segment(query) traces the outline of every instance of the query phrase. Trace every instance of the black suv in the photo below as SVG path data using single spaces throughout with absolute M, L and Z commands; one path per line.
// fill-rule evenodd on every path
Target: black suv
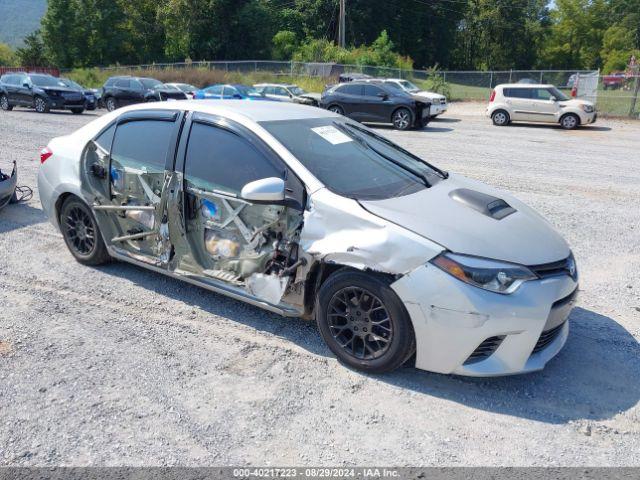
M 7 112 L 17 106 L 34 108 L 38 113 L 45 113 L 51 110 L 70 110 L 75 114 L 82 114 L 86 107 L 86 101 L 83 91 L 68 87 L 57 78 L 47 74 L 25 73 L 9 73 L 0 77 L 0 107 Z
M 410 128 L 422 128 L 429 123 L 430 115 L 430 103 L 415 100 L 409 95 L 399 90 L 391 88 L 382 83 L 354 81 L 349 83 L 344 83 L 331 87 L 323 93 L 320 104 L 321 107 L 361 122 L 382 123 L 392 123 L 398 130 L 406 130 Z
M 164 86 L 160 81 L 151 78 L 122 76 L 109 78 L 103 87 L 101 100 L 107 110 L 112 111 L 120 107 L 131 104 L 155 101 L 164 101 L 169 99 L 178 100 L 186 100 L 187 96 L 184 92 Z

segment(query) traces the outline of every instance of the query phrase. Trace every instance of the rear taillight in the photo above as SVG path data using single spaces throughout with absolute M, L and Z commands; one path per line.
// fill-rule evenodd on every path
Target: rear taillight
M 41 164 L 42 164 L 53 155 L 53 152 L 47 147 L 46 147 L 42 149 L 40 153 L 40 158 Z
M 491 93 L 490 98 L 490 102 L 493 102 L 495 99 L 496 94 L 496 90 L 493 90 Z

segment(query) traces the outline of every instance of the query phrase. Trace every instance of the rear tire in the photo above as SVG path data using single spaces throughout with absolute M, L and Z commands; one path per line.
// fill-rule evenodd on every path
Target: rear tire
M 322 286 L 316 298 L 316 321 L 324 341 L 341 362 L 355 369 L 373 373 L 381 373 L 395 370 L 411 357 L 415 351 L 415 337 L 409 316 L 402 302 L 383 277 L 358 271 L 344 269 L 330 276 Z
M 505 126 L 509 124 L 511 120 L 509 114 L 504 110 L 498 110 L 493 113 L 491 117 L 494 125 L 499 126 Z
M 45 99 L 41 97 L 37 96 L 36 96 L 34 100 L 34 107 L 36 112 L 39 113 L 47 113 L 51 110 Z
M 118 108 L 118 104 L 117 100 L 113 97 L 109 97 L 103 102 L 105 102 L 105 106 L 108 111 L 111 112 L 117 109 Z
M 577 115 L 572 113 L 568 113 L 561 117 L 560 122 L 561 127 L 566 130 L 572 130 L 576 128 L 580 125 L 580 120 Z
M 5 111 L 9 111 L 13 110 L 13 106 L 10 105 L 9 101 L 7 96 L 3 94 L 3 95 L 0 96 L 0 108 Z
M 99 227 L 91 210 L 85 203 L 75 196 L 71 196 L 65 200 L 60 210 L 60 215 L 59 219 L 61 231 L 68 249 L 77 261 L 82 264 L 94 266 L 103 264 L 108 262 L 111 258 L 108 253 L 101 234 Z
M 413 118 L 412 114 L 409 109 L 403 108 L 398 108 L 392 115 L 392 122 L 395 128 L 402 131 L 407 130 L 412 126 L 413 122 Z

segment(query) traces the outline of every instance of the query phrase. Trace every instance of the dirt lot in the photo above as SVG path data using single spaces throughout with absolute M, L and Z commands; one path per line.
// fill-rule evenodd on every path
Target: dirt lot
M 383 128 L 383 133 L 440 166 L 504 188 L 535 207 L 558 228 L 574 248 L 581 274 L 581 298 L 571 318 L 571 334 L 565 349 L 540 374 L 492 379 L 471 379 L 433 374 L 409 368 L 382 376 L 367 376 L 341 367 L 322 343 L 314 325 L 297 319 L 285 319 L 145 270 L 119 263 L 96 269 L 76 264 L 59 235 L 44 218 L 37 194 L 28 204 L 8 206 L 0 216 L 0 465 L 558 465 L 640 465 L 640 166 L 640 123 L 601 120 L 595 126 L 568 133 L 552 126 L 492 127 L 478 106 L 457 106 L 424 131 L 402 133 Z M 35 186 L 39 150 L 52 137 L 68 133 L 94 118 L 92 114 L 38 114 L 19 110 L 0 113 L 0 167 L 16 158 L 20 168 L 20 183 Z

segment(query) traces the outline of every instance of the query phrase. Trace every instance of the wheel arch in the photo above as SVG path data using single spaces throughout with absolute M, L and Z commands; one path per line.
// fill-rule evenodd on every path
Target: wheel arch
M 304 305 L 305 317 L 313 318 L 315 311 L 315 306 L 317 295 L 323 285 L 330 277 L 339 272 L 348 271 L 364 273 L 384 279 L 390 284 L 399 279 L 402 275 L 395 275 L 382 272 L 377 272 L 368 268 L 362 269 L 357 268 L 348 265 L 321 260 L 314 263 L 309 272 L 305 281 L 304 296 Z
M 562 120 L 569 115 L 571 115 L 575 116 L 578 120 L 578 126 L 582 125 L 583 123 L 581 115 L 577 110 L 572 108 L 564 112 L 560 116 L 557 123 L 561 124 Z
M 411 125 L 414 125 L 416 116 L 416 114 L 412 108 L 410 106 L 406 105 L 400 105 L 393 109 L 393 110 L 390 116 L 390 122 L 393 123 L 393 118 L 396 113 L 400 110 L 402 109 L 406 110 L 410 113 L 411 119 Z

